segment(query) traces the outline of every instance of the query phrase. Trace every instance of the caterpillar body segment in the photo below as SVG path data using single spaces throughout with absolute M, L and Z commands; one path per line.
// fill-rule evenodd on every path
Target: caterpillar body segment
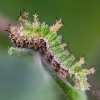
M 32 22 L 30 22 L 28 16 L 30 14 L 25 11 L 23 15 L 24 16 L 24 20 L 21 15 L 18 19 L 20 22 L 21 26 L 14 26 L 10 25 L 9 33 L 9 37 L 10 37 L 12 42 L 18 47 L 23 48 L 29 48 L 37 50 L 43 53 L 44 53 L 45 57 L 49 62 L 50 60 L 51 66 L 61 77 L 65 78 L 69 75 L 72 79 L 74 82 L 74 87 L 83 91 L 86 90 L 88 90 L 90 85 L 88 84 L 86 75 L 90 74 L 92 73 L 93 75 L 95 71 L 94 68 L 90 69 L 91 70 L 83 69 L 81 67 L 85 61 L 83 57 L 77 62 L 76 63 L 75 58 L 73 54 L 72 56 L 66 48 L 64 48 L 68 45 L 66 43 L 62 43 L 62 37 L 60 34 L 58 37 L 57 32 L 63 25 L 61 19 L 57 21 L 56 22 L 56 23 L 49 27 L 45 22 L 40 23 L 38 19 L 38 15 L 36 13 L 33 15 L 34 21 Z M 72 77 L 73 75 L 73 79 Z

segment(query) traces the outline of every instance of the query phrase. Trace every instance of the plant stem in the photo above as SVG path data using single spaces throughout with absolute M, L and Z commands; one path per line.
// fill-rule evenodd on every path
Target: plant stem
M 70 100 L 87 100 L 87 96 L 86 96 L 85 92 L 84 92 L 80 90 L 76 89 L 69 84 L 67 80 L 68 79 L 65 79 L 59 76 L 59 74 L 51 68 L 50 62 L 45 59 L 44 55 L 40 54 L 38 51 L 26 49 L 24 50 L 25 49 L 20 49 L 12 47 L 10 48 L 8 53 L 11 55 L 18 55 L 16 54 L 21 55 L 30 55 L 30 51 L 32 53 L 33 57 L 37 56 L 38 54 L 40 58 L 44 68 L 48 71 L 53 78 L 58 84 L 64 93 L 67 99 Z

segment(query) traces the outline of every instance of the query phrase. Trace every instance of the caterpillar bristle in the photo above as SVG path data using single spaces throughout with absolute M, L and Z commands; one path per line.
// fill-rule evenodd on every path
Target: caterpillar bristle
M 56 19 L 57 21 L 57 17 L 56 15 Z
M 19 18 L 19 16 L 16 17 Z
M 60 41 L 62 40 L 62 35 L 59 35 L 57 39 Z
M 25 8 L 23 8 L 22 9 L 25 13 Z
M 95 72 L 94 68 L 89 69 L 91 70 L 83 69 L 81 67 L 85 62 L 84 56 L 82 56 L 78 62 L 76 62 L 77 58 L 74 57 L 74 52 L 72 55 L 69 51 L 69 47 L 67 45 L 70 43 L 63 43 L 62 45 L 62 35 L 57 36 L 57 31 L 63 26 L 65 26 L 60 18 L 58 21 L 56 16 L 56 23 L 52 25 L 54 26 L 49 27 L 45 22 L 41 23 L 39 22 L 38 17 L 39 15 L 36 14 L 36 10 L 35 13 L 33 16 L 33 20 L 34 19 L 33 23 L 29 22 L 28 19 L 29 21 L 28 15 L 29 15 L 24 8 L 22 8 L 24 12 L 23 14 L 24 18 L 24 20 L 21 15 L 22 15 L 21 10 L 20 13 L 20 17 L 17 16 L 17 21 L 18 19 L 21 24 L 21 26 L 12 26 L 10 23 L 8 30 L 4 30 L 11 33 L 9 33 L 9 37 L 10 37 L 12 42 L 19 48 L 25 48 L 37 50 L 42 53 L 43 53 L 45 57 L 51 64 L 52 69 L 58 73 L 61 77 L 66 78 L 67 75 L 69 75 L 71 79 L 73 75 L 74 76 L 73 80 L 75 84 L 76 85 L 72 86 L 83 91 L 88 89 L 89 88 L 89 84 L 87 83 L 87 79 L 86 75 L 90 74 L 94 74 Z
M 19 19 L 14 19 L 17 20 Z
M 63 43 L 62 46 L 63 48 L 67 46 L 67 43 Z
M 8 24 L 8 26 L 11 26 L 11 24 Z
M 20 12 L 20 17 L 22 14 L 20 10 Z
M 10 30 L 9 26 L 7 29 Z

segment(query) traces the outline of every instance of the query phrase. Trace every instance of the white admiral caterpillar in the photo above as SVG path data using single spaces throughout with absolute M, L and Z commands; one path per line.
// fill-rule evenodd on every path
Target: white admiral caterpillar
M 61 43 L 62 37 L 57 35 L 57 31 L 63 26 L 62 21 L 61 19 L 57 21 L 56 22 L 56 23 L 49 27 L 45 22 L 40 23 L 38 20 L 38 16 L 36 13 L 33 15 L 34 19 L 34 21 L 32 22 L 30 22 L 28 16 L 29 12 L 28 14 L 24 9 L 23 19 L 20 12 L 20 17 L 18 17 L 18 19 L 20 22 L 21 26 L 14 26 L 10 25 L 7 31 L 9 32 L 9 37 L 10 37 L 12 42 L 16 45 L 16 47 L 33 49 L 37 50 L 45 55 L 45 57 L 49 62 L 50 60 L 51 66 L 54 70 L 54 71 L 58 72 L 61 77 L 64 78 L 68 75 L 73 79 L 74 83 L 74 87 L 83 91 L 86 90 L 88 90 L 90 85 L 87 83 L 87 79 L 86 75 L 92 73 L 93 75 L 95 71 L 94 68 L 90 69 L 91 70 L 83 69 L 81 67 L 85 61 L 84 57 L 80 58 L 81 59 L 77 62 L 75 62 L 75 58 L 73 54 L 72 56 L 67 49 L 64 48 L 68 45 L 65 43 L 63 44 Z

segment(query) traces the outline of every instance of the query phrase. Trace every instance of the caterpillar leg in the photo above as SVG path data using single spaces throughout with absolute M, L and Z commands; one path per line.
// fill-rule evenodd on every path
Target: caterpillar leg
M 54 60 L 52 60 L 51 65 L 51 67 L 55 70 L 59 70 L 60 68 L 60 64 Z
M 52 61 L 52 60 L 54 56 L 49 52 L 48 51 L 45 55 L 45 58 L 50 61 Z
M 61 77 L 66 78 L 66 77 L 68 74 L 68 70 L 67 70 L 63 68 L 61 68 L 59 72 L 59 73 Z

